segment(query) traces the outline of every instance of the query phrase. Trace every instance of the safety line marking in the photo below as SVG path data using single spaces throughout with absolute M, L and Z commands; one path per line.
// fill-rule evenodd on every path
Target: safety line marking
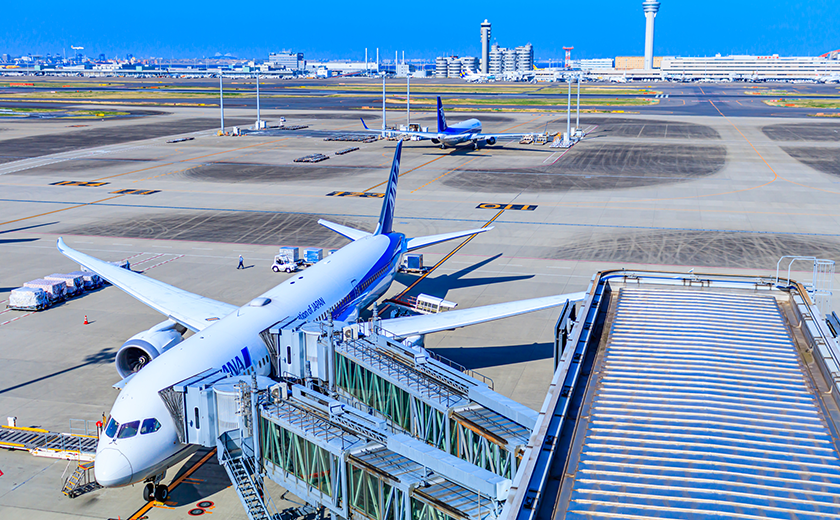
M 149 254 L 150 253 L 142 252 L 122 259 L 122 260 L 119 261 L 122 262 L 147 254 Z
M 213 449 L 190 468 L 180 477 L 174 481 L 168 486 L 170 493 L 181 483 L 211 458 L 216 453 L 216 449 Z M 137 520 L 155 506 L 155 502 L 149 502 L 142 507 L 128 518 L 128 520 Z
M 161 262 L 152 266 L 143 269 L 143 272 L 153 269 L 160 266 L 178 259 L 183 257 L 186 256 L 182 254 Z
M 168 253 L 159 253 L 155 255 L 145 259 L 139 261 L 132 265 L 139 265 L 150 261 L 158 258 L 167 254 Z M 144 253 L 142 254 L 146 254 L 148 253 Z
M 468 237 L 448 254 L 422 275 L 409 286 L 393 299 L 398 300 L 439 267 L 447 260 L 453 256 L 458 251 L 473 239 L 478 234 L 473 234 Z M 482 226 L 482 229 L 487 228 L 491 224 L 506 211 L 502 208 L 498 213 Z
M 408 170 L 398 175 L 399 178 L 405 175 L 423 167 L 445 157 L 449 157 L 454 151 L 447 154 L 441 155 L 421 165 L 414 168 Z M 375 185 L 363 191 L 368 192 L 374 189 L 387 183 L 388 181 L 386 180 Z
M 76 205 L 51 211 L 35 215 L 20 218 L 0 223 L 0 226 L 25 220 L 69 210 L 72 209 L 96 204 L 124 196 L 122 195 L 114 195 L 114 196 L 98 200 L 93 202 L 87 203 L 83 203 Z
M 0 322 L 0 326 L 6 325 L 13 322 L 17 320 L 28 316 L 32 314 L 36 311 L 31 311 L 27 313 L 1 323 Z
M 410 192 L 412 194 L 416 192 L 434 182 L 459 169 L 468 164 L 479 157 L 474 157 L 462 164 L 452 169 L 432 180 Z

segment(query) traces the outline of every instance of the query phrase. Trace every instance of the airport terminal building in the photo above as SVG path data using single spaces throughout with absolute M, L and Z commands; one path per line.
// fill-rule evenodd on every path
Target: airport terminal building
M 672 77 L 692 79 L 742 79 L 787 80 L 824 77 L 840 74 L 840 60 L 821 57 L 782 57 L 775 54 L 768 56 L 751 56 L 743 55 L 704 57 L 663 57 L 661 61 L 661 70 L 663 77 Z

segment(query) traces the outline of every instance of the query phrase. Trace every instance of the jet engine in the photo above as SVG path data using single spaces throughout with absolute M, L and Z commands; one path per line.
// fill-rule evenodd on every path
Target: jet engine
M 494 145 L 496 142 L 496 138 L 494 137 L 490 137 L 486 139 L 486 144 L 490 146 Z
M 434 144 L 440 144 L 440 140 L 435 138 L 431 138 L 431 142 Z
M 167 320 L 145 331 L 136 334 L 123 344 L 117 353 L 115 361 L 117 372 L 124 378 L 137 372 L 154 359 L 167 350 L 181 342 L 186 328 L 179 324 L 170 320 Z

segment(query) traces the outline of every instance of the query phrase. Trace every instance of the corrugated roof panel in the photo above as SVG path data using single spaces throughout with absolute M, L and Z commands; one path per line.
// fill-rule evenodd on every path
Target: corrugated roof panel
M 567 514 L 567 519 L 726 518 L 761 519 L 771 518 L 840 519 L 840 458 L 786 324 L 774 297 L 768 296 L 625 288 L 620 291 L 603 362 L 596 377 L 587 430 L 579 458 Z

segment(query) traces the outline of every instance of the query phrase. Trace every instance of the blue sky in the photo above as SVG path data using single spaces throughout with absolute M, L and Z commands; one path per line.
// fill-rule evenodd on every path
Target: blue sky
M 196 2 L 184 1 L 104 2 L 100 0 L 81 2 L 46 0 L 38 3 L 6 2 L 2 9 L 5 22 L 0 33 L 0 53 L 70 53 L 70 45 L 84 46 L 86 54 L 126 55 L 169 57 L 206 57 L 219 52 L 264 59 L 271 50 L 292 49 L 304 52 L 307 59 L 364 59 L 364 48 L 369 47 L 371 58 L 378 46 L 383 57 L 393 58 L 395 51 L 406 51 L 406 58 L 432 58 L 441 54 L 479 55 L 479 25 L 486 17 L 493 25 L 493 37 L 502 47 L 533 43 L 537 60 L 562 57 L 562 46 L 575 46 L 573 57 L 593 58 L 643 54 L 644 20 L 640 0 L 604 0 L 593 2 L 504 2 L 490 1 L 421 2 L 417 0 L 398 2 L 292 1 Z M 657 20 L 655 55 L 773 54 L 788 55 L 815 55 L 840 48 L 840 1 L 817 0 L 806 2 L 773 0 L 757 1 L 701 2 L 682 0 L 663 0 Z

